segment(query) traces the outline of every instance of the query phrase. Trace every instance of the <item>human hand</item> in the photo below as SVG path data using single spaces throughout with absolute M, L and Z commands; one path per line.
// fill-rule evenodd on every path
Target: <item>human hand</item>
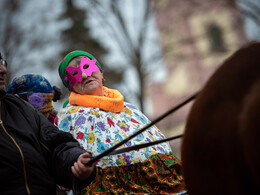
M 94 169 L 94 164 L 91 165 L 93 166 L 85 166 L 84 164 L 90 160 L 91 158 L 90 159 L 90 154 L 86 152 L 86 153 L 81 154 L 78 158 L 77 160 L 71 168 L 72 169 L 72 173 L 73 173 L 75 177 L 81 180 L 87 179 L 91 174 Z

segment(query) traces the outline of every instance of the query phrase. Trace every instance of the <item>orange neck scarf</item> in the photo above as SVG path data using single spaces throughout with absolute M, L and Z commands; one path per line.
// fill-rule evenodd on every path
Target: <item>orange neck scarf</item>
M 99 108 L 103 110 L 115 113 L 120 112 L 123 110 L 124 106 L 124 98 L 122 94 L 118 91 L 114 89 L 110 89 L 106 87 L 103 87 L 104 91 L 104 96 L 86 95 L 78 94 L 74 92 L 71 92 L 69 99 L 69 103 L 72 105 L 82 106 L 87 107 Z

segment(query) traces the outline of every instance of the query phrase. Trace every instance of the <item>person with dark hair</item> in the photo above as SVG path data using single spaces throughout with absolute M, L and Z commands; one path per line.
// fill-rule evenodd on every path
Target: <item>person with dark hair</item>
M 91 159 L 89 152 L 80 147 L 79 143 L 68 133 L 60 131 L 57 127 L 50 123 L 39 111 L 34 108 L 27 102 L 15 95 L 6 93 L 5 88 L 5 78 L 7 71 L 7 64 L 0 54 L 0 144 L 0 194 L 26 194 L 49 195 L 56 194 L 56 184 L 70 188 L 72 187 L 73 180 L 75 180 L 78 189 L 89 184 L 95 177 L 96 172 L 94 165 L 88 167 L 83 165 Z
M 52 102 L 52 101 L 55 102 L 60 99 L 61 94 L 61 90 L 57 87 L 55 86 L 51 86 L 50 82 L 44 77 L 42 75 L 36 74 L 27 74 L 17 77 L 15 77 L 11 83 L 11 84 L 6 87 L 6 92 L 18 95 L 18 96 L 27 101 L 34 107 L 42 113 L 45 117 L 49 119 L 50 122 L 54 123 L 54 117 L 55 119 L 57 113 L 54 109 Z
M 104 78 L 100 63 L 90 54 L 86 52 L 77 50 L 67 54 L 59 66 L 59 73 L 64 85 L 71 91 L 69 98 L 69 102 L 57 115 L 57 125 L 61 131 L 70 132 L 80 143 L 82 147 L 91 152 L 93 156 L 97 156 L 150 123 L 150 120 L 139 110 L 133 105 L 124 101 L 123 95 L 117 90 L 108 88 L 103 85 Z M 115 194 L 128 193 L 150 193 L 155 194 L 174 193 L 182 191 L 185 187 L 181 171 L 181 163 L 173 153 L 168 143 L 163 143 L 138 150 L 116 155 L 108 155 L 101 159 L 97 163 L 97 175 L 95 180 L 82 191 L 86 194 L 97 193 Z M 151 128 L 132 139 L 120 147 L 133 146 L 166 138 L 156 126 L 152 126 Z

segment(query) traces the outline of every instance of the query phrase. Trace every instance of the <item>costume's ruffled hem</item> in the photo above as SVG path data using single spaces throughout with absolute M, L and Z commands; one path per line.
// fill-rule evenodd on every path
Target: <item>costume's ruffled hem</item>
M 82 194 L 148 194 L 164 194 L 175 193 L 179 192 L 185 188 L 184 180 L 182 174 L 180 161 L 171 153 L 169 154 L 157 154 L 150 156 L 147 160 L 130 165 L 126 166 L 112 167 L 107 167 L 103 169 L 97 166 L 97 174 L 95 179 L 90 185 L 83 189 Z

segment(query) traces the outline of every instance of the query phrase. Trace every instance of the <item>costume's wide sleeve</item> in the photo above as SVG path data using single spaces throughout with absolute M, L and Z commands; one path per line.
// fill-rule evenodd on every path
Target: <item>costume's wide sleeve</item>
M 75 161 L 76 162 L 79 155 L 86 152 L 84 149 L 80 148 L 79 143 L 74 139 L 72 135 L 66 132 L 61 131 L 55 126 L 50 123 L 45 117 L 38 114 L 39 134 L 40 143 L 42 146 L 43 152 L 51 169 L 51 173 L 52 173 L 55 179 L 58 184 L 64 187 L 72 187 L 72 181 L 73 175 L 71 169 L 71 167 Z M 95 177 L 95 170 L 87 180 L 82 181 L 78 181 L 78 186 L 81 187 L 88 185 Z

